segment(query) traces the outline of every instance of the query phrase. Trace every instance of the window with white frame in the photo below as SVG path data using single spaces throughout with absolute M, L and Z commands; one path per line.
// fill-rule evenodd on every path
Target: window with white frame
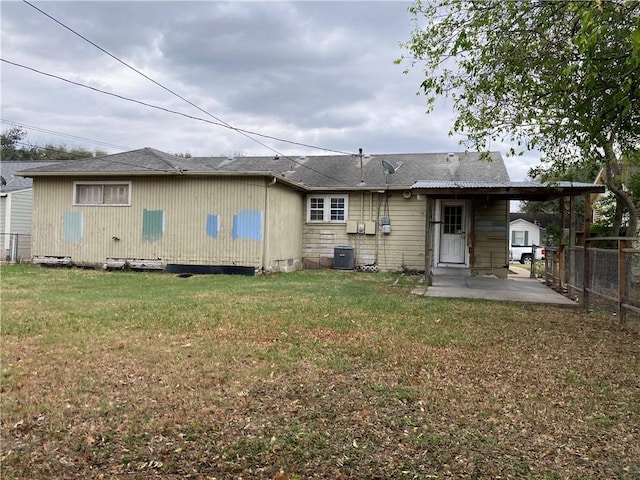
M 131 182 L 74 182 L 74 205 L 93 205 L 116 206 L 129 206 L 130 202 Z
M 528 235 L 529 231 L 512 231 L 511 234 L 512 238 L 511 239 L 512 245 L 517 246 L 530 246 Z
M 307 198 L 307 221 L 321 223 L 346 223 L 348 207 L 348 195 L 314 195 Z

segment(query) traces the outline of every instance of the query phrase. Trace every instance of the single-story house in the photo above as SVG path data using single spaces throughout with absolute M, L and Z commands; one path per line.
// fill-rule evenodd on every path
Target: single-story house
M 30 258 L 32 209 L 32 179 L 15 175 L 16 172 L 30 168 L 46 166 L 56 162 L 26 161 L 0 161 L 0 260 L 14 262 Z
M 524 246 L 537 245 L 542 245 L 543 235 L 543 231 L 544 229 L 541 223 L 536 219 L 532 221 L 528 219 L 523 215 L 518 213 L 510 213 L 510 233 L 509 237 L 512 245 Z
M 21 172 L 34 180 L 33 254 L 35 263 L 71 263 L 80 265 L 129 266 L 174 270 L 185 266 L 227 269 L 244 268 L 253 271 L 287 271 L 324 266 L 337 268 L 391 271 L 406 270 L 432 272 L 444 268 L 455 268 L 471 275 L 490 274 L 506 278 L 508 267 L 509 200 L 584 194 L 603 189 L 589 184 L 554 185 L 511 182 L 500 153 L 491 153 L 488 160 L 475 152 L 412 154 L 242 157 L 205 157 L 183 158 L 149 148 L 94 158 L 66 162 Z
M 531 253 L 530 247 L 534 246 L 543 246 L 543 229 L 540 223 L 536 220 L 531 222 L 520 216 L 514 217 L 513 213 L 509 215 L 512 219 L 509 224 L 510 258 L 511 261 L 520 260 L 523 251 L 527 250 Z M 522 247 L 528 247 L 524 250 Z

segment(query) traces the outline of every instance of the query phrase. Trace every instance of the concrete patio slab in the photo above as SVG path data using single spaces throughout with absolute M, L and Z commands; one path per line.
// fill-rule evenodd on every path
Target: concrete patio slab
M 531 278 L 528 270 L 516 267 L 510 269 L 510 273 L 507 279 L 503 279 L 492 276 L 473 276 L 433 275 L 433 284 L 423 292 L 418 292 L 428 297 L 461 298 L 478 298 L 492 300 L 550 304 L 568 307 L 578 307 L 577 303 L 546 286 L 540 280 Z

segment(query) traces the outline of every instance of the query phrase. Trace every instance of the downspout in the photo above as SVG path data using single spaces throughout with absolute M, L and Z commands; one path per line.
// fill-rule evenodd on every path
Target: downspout
M 7 233 L 12 233 L 11 227 L 12 214 L 11 216 L 12 208 L 12 202 L 13 194 L 3 193 L 2 196 L 6 198 L 5 205 L 4 231 Z M 3 244 L 2 249 L 9 249 L 10 245 L 10 235 L 4 235 Z
M 357 228 L 357 233 L 355 237 L 356 239 L 355 243 L 356 247 L 355 253 L 356 265 L 362 265 L 362 259 L 358 260 L 360 253 L 360 248 L 365 242 L 365 234 L 364 229 L 361 233 L 360 228 L 361 224 L 366 230 L 364 223 L 365 221 L 364 212 L 365 192 L 362 190 L 361 195 L 360 203 L 361 201 L 360 216 Z
M 265 185 L 264 209 L 263 230 L 263 242 L 262 265 L 262 270 L 264 274 L 267 270 L 268 261 L 267 260 L 269 243 L 268 238 L 268 230 L 269 198 L 269 188 L 276 184 L 277 178 L 274 176 L 271 181 Z
M 433 232 L 432 215 L 433 202 L 429 195 L 425 195 L 425 243 L 424 247 L 425 269 L 425 274 L 424 281 L 427 288 L 432 285 L 433 280 L 431 267 L 432 261 L 431 249 Z
M 381 196 L 378 191 L 377 200 L 377 205 L 376 220 L 375 220 L 377 224 L 375 238 L 375 261 L 376 265 L 380 268 L 380 260 L 379 249 L 380 235 L 382 235 L 380 225 L 380 216 L 381 200 Z

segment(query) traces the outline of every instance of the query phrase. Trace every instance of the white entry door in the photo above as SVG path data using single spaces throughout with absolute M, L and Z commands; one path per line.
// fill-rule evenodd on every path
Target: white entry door
M 465 203 L 456 202 L 456 203 L 442 203 L 441 220 L 439 259 L 439 263 L 454 264 L 465 264 L 466 256 L 466 226 Z

